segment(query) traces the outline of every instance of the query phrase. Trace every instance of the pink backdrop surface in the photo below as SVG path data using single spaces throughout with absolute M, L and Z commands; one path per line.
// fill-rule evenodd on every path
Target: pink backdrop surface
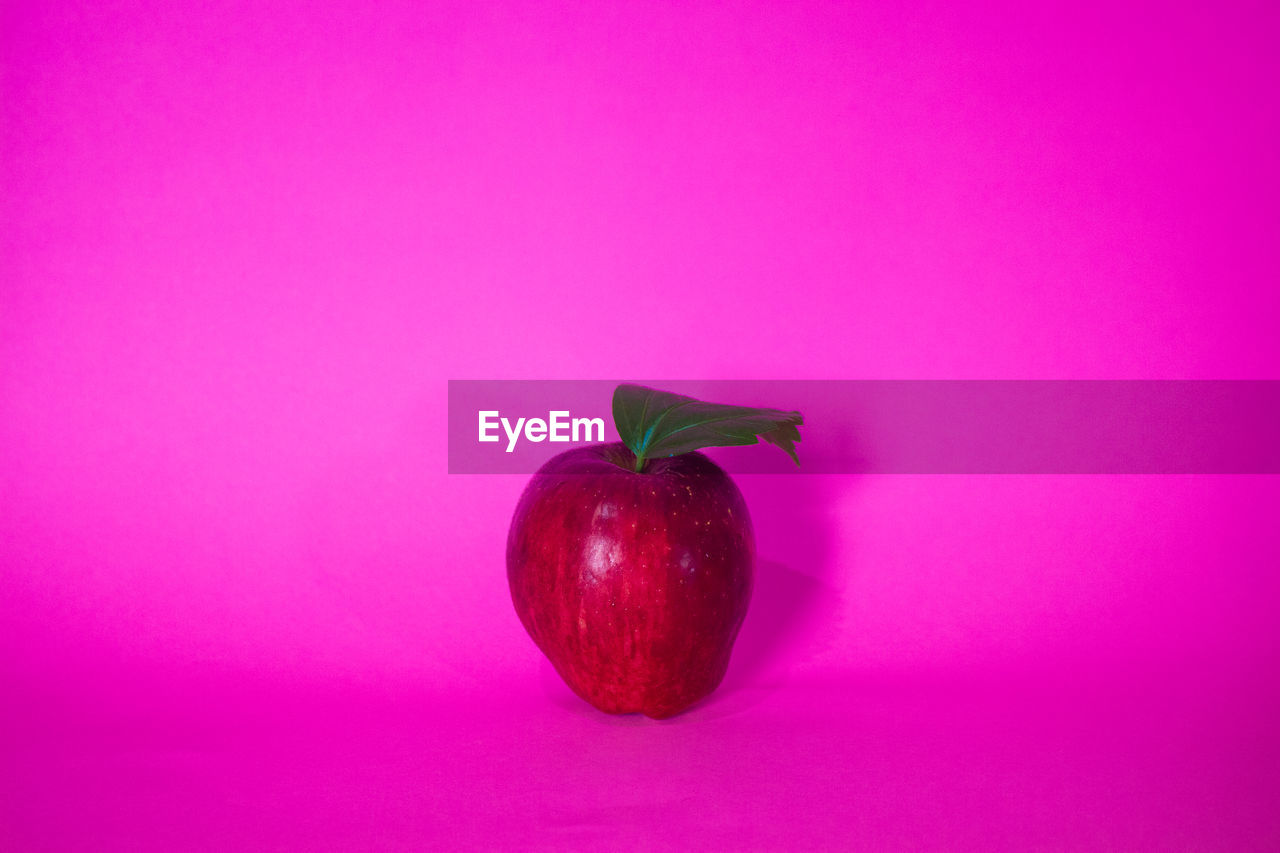
M 1266 849 L 1280 845 L 1278 478 L 1262 476 L 742 476 L 761 554 L 757 592 L 725 684 L 708 702 L 669 722 L 604 717 L 571 696 L 523 632 L 509 602 L 503 557 L 506 528 L 524 477 L 447 475 L 445 389 L 448 378 L 1277 378 L 1277 7 L 1272 4 L 531 4 L 177 4 L 10 2 L 1 8 L 3 239 L 0 249 L 0 846 L 7 849 L 886 848 Z

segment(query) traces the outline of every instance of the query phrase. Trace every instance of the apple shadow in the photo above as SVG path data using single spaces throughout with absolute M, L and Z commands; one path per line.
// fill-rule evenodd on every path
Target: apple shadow
M 826 648 L 833 632 L 832 623 L 840 602 L 835 584 L 833 550 L 837 509 L 841 495 L 850 487 L 849 477 L 799 474 L 735 475 L 750 509 L 757 540 L 755 583 L 749 608 L 733 650 L 727 674 L 716 691 L 688 711 L 668 720 L 654 721 L 637 714 L 615 716 L 601 714 L 574 694 L 545 659 L 540 664 L 539 679 L 544 696 L 566 711 L 611 726 L 671 725 L 730 716 L 752 707 L 786 684 L 790 671 Z
M 790 669 L 822 650 L 831 634 L 831 621 L 838 608 L 838 594 L 833 584 L 836 511 L 841 494 L 849 488 L 849 478 L 802 474 L 743 476 L 737 478 L 751 511 L 758 551 L 754 589 L 747 614 L 732 653 L 728 672 L 719 689 L 700 706 L 717 716 L 751 706 L 786 682 Z

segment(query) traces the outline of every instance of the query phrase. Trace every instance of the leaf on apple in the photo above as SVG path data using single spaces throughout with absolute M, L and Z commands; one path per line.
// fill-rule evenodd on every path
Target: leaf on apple
M 748 445 L 763 439 L 783 449 L 799 465 L 794 443 L 801 440 L 798 428 L 803 422 L 800 412 L 714 404 L 637 385 L 621 384 L 614 392 L 612 408 L 619 435 L 636 457 L 636 471 L 642 470 L 646 458 L 673 456 L 706 447 Z

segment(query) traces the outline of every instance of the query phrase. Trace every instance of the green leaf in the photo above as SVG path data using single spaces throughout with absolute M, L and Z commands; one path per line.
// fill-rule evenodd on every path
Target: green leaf
M 794 443 L 800 441 L 798 426 L 804 422 L 799 412 L 706 403 L 692 398 L 635 385 L 618 385 L 613 397 L 613 416 L 620 436 L 636 457 L 636 471 L 642 470 L 645 459 L 672 456 L 711 446 L 754 445 L 761 438 L 783 449 L 799 465 Z

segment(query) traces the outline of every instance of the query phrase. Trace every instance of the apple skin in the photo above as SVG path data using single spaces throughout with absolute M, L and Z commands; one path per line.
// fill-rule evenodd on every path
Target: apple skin
M 695 452 L 648 461 L 643 473 L 634 473 L 634 456 L 622 443 L 575 448 L 550 459 L 532 478 L 515 509 L 507 544 L 508 581 L 517 614 L 531 637 L 572 690 L 595 707 L 611 714 L 642 713 L 653 718 L 672 717 L 709 695 L 725 676 L 734 642 L 746 614 L 753 584 L 755 548 L 753 531 L 743 496 L 727 474 L 703 454 Z

